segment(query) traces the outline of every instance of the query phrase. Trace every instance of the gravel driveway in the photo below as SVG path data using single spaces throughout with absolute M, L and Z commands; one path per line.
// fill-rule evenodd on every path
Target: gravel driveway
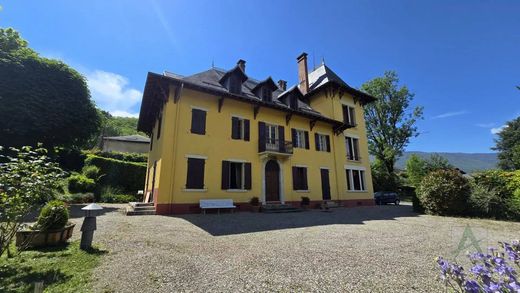
M 499 240 L 519 239 L 520 223 L 427 216 L 413 213 L 410 206 L 385 206 L 333 209 L 332 213 L 315 210 L 300 213 L 280 214 L 260 214 L 243 212 L 231 214 L 186 215 L 177 217 L 159 216 L 143 216 L 127 217 L 116 211 L 123 205 L 106 205 L 105 213 L 98 218 L 98 227 L 94 241 L 109 251 L 99 268 L 95 272 L 94 292 L 217 292 L 258 291 L 379 292 L 434 292 L 443 290 L 436 278 L 438 273 L 434 258 L 439 255 L 455 258 L 455 250 L 468 224 L 483 249 Z M 79 229 L 75 229 L 75 238 L 79 238 Z M 464 260 L 463 252 L 457 259 Z M 73 218 L 79 224 L 82 218 Z

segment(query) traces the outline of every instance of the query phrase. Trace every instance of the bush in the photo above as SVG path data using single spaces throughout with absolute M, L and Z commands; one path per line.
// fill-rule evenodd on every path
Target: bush
M 95 201 L 95 198 L 94 193 L 77 193 L 73 194 L 67 194 L 60 197 L 60 201 L 61 200 L 67 203 L 91 203 Z
M 471 188 L 468 180 L 455 170 L 438 170 L 430 173 L 424 177 L 419 186 L 417 193 L 419 199 L 426 212 L 430 214 L 445 215 L 465 215 L 467 212 L 468 202 L 471 192 Z
M 101 157 L 93 155 L 89 155 L 85 161 L 85 166 L 97 166 L 100 170 L 100 177 L 97 183 L 101 186 L 109 186 L 121 188 L 123 192 L 130 193 L 135 193 L 139 190 L 142 190 L 145 182 L 146 170 L 146 164 L 144 163 L 127 162 L 119 160 Z
M 109 186 L 106 186 L 102 188 L 101 192 L 100 201 L 106 203 L 126 203 L 136 201 L 136 196 L 131 195 L 127 194 L 122 194 L 122 192 L 120 189 Z
M 508 172 L 497 170 L 493 170 L 480 173 L 474 176 L 473 192 L 471 198 L 472 215 L 482 217 L 490 217 L 498 219 L 505 219 L 516 220 L 520 219 L 520 171 Z
M 65 227 L 68 221 L 69 217 L 69 213 L 67 208 L 64 202 L 58 200 L 54 200 L 47 203 L 42 209 L 38 218 L 36 226 L 38 229 L 46 231 L 47 230 L 54 230 L 61 229 Z
M 68 179 L 68 188 L 70 193 L 80 193 L 91 192 L 95 190 L 96 185 L 94 180 L 87 177 L 81 174 L 72 174 Z
M 259 198 L 257 197 L 253 197 L 251 198 L 249 203 L 253 206 L 259 206 L 260 204 Z
M 306 206 L 310 205 L 310 198 L 308 197 L 301 197 L 301 205 L 308 205 Z
M 95 151 L 96 152 L 92 152 L 89 154 L 101 157 L 115 159 L 117 160 L 130 162 L 145 163 L 149 160 L 147 154 L 135 153 L 112 152 L 111 152 Z
M 98 180 L 100 170 L 98 167 L 94 166 L 90 165 L 92 166 L 85 166 L 82 171 L 83 175 L 90 179 L 94 180 Z

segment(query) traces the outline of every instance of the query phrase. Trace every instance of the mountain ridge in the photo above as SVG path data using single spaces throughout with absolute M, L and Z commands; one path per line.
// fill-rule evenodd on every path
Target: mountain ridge
M 437 154 L 442 156 L 448 160 L 452 165 L 468 173 L 471 173 L 479 171 L 493 169 L 497 168 L 498 159 L 497 157 L 497 153 L 474 153 L 452 152 L 433 152 L 411 151 L 407 151 L 397 160 L 395 168 L 400 169 L 405 169 L 406 163 L 411 154 L 415 154 L 424 159 L 428 159 L 432 154 Z

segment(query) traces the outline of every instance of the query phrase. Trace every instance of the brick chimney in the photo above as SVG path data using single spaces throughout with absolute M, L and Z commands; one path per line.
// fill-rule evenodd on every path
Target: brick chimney
M 246 61 L 241 59 L 237 62 L 237 64 L 241 70 L 245 73 L 245 67 Z
M 278 82 L 278 86 L 281 90 L 285 91 L 286 90 L 287 82 L 288 81 L 282 80 L 280 79 Z
M 308 74 L 307 59 L 307 55 L 305 52 L 303 53 L 297 57 L 298 67 L 298 80 L 299 84 L 298 85 L 300 90 L 304 95 L 308 93 L 309 87 Z

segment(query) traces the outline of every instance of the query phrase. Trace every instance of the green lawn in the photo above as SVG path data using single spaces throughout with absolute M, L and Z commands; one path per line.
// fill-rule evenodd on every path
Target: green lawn
M 33 292 L 34 288 L 34 283 L 40 281 L 44 282 L 44 292 L 89 292 L 92 271 L 98 265 L 101 255 L 106 252 L 98 249 L 86 252 L 79 249 L 79 242 L 76 241 L 64 246 L 34 250 L 24 251 L 8 259 L 5 255 L 0 258 L 0 292 Z

